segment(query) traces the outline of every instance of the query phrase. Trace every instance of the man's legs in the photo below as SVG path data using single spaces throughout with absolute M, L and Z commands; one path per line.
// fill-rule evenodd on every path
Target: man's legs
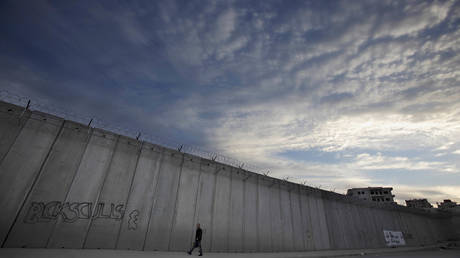
M 188 252 L 188 254 L 191 254 L 196 247 L 198 247 L 198 241 L 195 241 L 192 247 Z M 201 249 L 201 244 L 200 246 L 200 251 Z M 201 254 L 201 251 L 200 252 Z
M 201 240 L 196 242 L 198 242 L 198 243 L 200 255 L 201 257 L 202 253 Z

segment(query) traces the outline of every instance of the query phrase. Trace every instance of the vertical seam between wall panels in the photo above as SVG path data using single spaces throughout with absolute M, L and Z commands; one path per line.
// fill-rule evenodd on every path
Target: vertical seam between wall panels
M 349 223 L 350 220 L 349 215 L 349 210 L 348 205 L 341 200 L 336 199 L 337 203 L 339 203 L 340 209 L 337 209 L 337 219 L 343 218 L 345 220 Z M 347 227 L 342 223 L 340 223 L 342 227 L 343 233 L 342 237 L 343 236 L 345 247 L 347 249 L 352 249 L 350 241 L 350 238 L 354 238 L 353 233 L 352 231 L 349 232 L 347 231 Z M 349 233 L 348 237 L 344 235 L 347 233 L 347 232 Z
M 378 231 L 377 226 L 375 220 L 375 216 L 371 213 L 373 213 L 372 207 L 368 207 L 367 213 L 369 217 L 370 224 L 373 232 L 376 234 L 378 233 Z M 373 238 L 373 243 L 372 241 L 373 247 L 374 248 L 378 248 L 380 245 L 379 239 L 375 238 Z
M 268 196 L 269 202 L 268 209 L 269 213 L 270 229 L 270 235 L 269 242 L 270 240 L 269 247 L 270 245 L 270 250 L 273 251 L 275 250 L 273 241 L 272 240 L 272 239 L 276 234 L 276 226 L 274 227 L 272 226 L 273 220 L 273 213 L 272 208 L 275 208 L 276 211 L 276 207 L 272 207 L 272 192 L 274 188 L 273 189 L 274 186 L 272 182 L 272 185 L 268 187 Z M 281 221 L 281 211 L 279 211 L 279 218 L 278 222 L 275 222 L 275 224 L 279 224 Z M 279 191 L 278 193 L 278 204 L 280 210 L 280 204 Z M 281 226 L 281 227 L 283 226 L 279 225 L 277 226 Z M 275 232 L 271 232 L 274 231 L 275 231 Z
M 219 172 L 219 168 L 220 167 L 216 166 L 216 171 L 214 171 L 214 184 L 212 202 L 211 217 L 211 221 L 210 240 L 210 246 L 209 250 L 213 251 L 212 250 L 213 246 L 213 239 L 214 223 L 214 219 L 215 201 L 217 181 L 217 173 Z
M 256 192 L 257 190 L 256 199 L 256 232 L 257 242 L 256 240 L 257 246 L 256 244 L 257 251 L 260 251 L 259 235 L 259 177 L 257 174 L 256 183 Z
M 318 232 L 314 231 L 313 224 L 313 213 L 317 214 L 315 216 L 319 218 L 318 211 L 318 206 L 317 208 L 315 197 L 313 197 L 313 192 L 311 189 L 311 192 L 305 191 L 306 205 L 308 206 L 309 218 L 309 222 L 310 230 L 309 230 L 311 237 L 310 241 L 312 245 L 314 250 L 321 250 L 321 245 L 317 245 L 316 241 L 318 237 L 320 242 L 321 240 L 321 232 Z M 315 208 L 315 210 L 313 210 L 312 205 L 313 204 Z M 321 231 L 321 229 L 318 230 Z
M 398 211 L 398 213 L 401 223 L 401 225 L 405 224 L 404 227 L 405 227 L 404 231 L 408 232 L 408 229 L 407 224 L 406 224 L 404 219 L 403 219 L 400 211 Z M 404 234 L 403 235 L 404 237 Z
M 91 133 L 88 133 L 84 148 L 79 158 L 79 162 L 76 164 L 78 164 L 73 174 L 72 179 L 68 188 L 68 191 L 67 191 L 63 200 L 65 202 L 67 199 L 71 189 L 76 176 L 78 172 L 81 165 L 81 162 L 85 154 L 91 138 L 92 136 L 93 130 L 94 129 L 90 128 Z M 50 242 L 53 235 L 54 235 L 54 231 L 59 220 L 58 218 L 56 221 L 54 221 L 52 229 L 49 236 L 48 237 L 45 248 L 47 248 Z
M 366 232 L 367 230 L 365 229 L 370 229 L 370 227 L 368 217 L 365 212 L 367 208 L 358 204 L 357 209 L 358 207 L 357 213 L 358 211 L 358 222 L 361 222 L 363 217 L 365 222 L 364 227 L 361 231 L 362 238 L 366 241 L 366 248 L 372 248 L 372 245 L 371 238 L 366 238 L 367 234 Z
M 353 229 L 349 230 L 350 231 L 346 230 L 350 227 L 345 227 L 344 228 L 344 232 L 350 232 L 351 237 L 346 239 L 348 240 L 347 248 L 352 249 L 356 248 L 355 247 L 353 241 L 357 236 L 358 238 L 360 237 L 356 235 L 356 231 L 354 226 L 353 228 L 353 217 L 351 204 L 345 200 L 340 200 L 342 203 L 342 205 L 345 205 L 345 212 L 347 220 L 348 222 L 349 220 L 348 226 L 351 224 L 351 225 Z
M 176 192 L 172 221 L 170 225 L 168 244 L 168 250 L 172 249 L 171 248 L 171 240 L 175 224 L 176 224 L 177 210 L 179 195 L 180 186 L 183 169 L 183 168 L 185 161 L 185 154 L 182 154 L 182 158 L 180 168 L 179 175 Z
M 233 176 L 233 172 L 231 168 L 229 172 L 230 174 L 230 188 L 228 200 L 228 212 L 229 216 L 227 216 L 227 239 L 226 243 L 227 247 L 227 251 L 230 250 L 230 243 L 229 245 L 230 239 L 230 233 L 231 219 L 233 210 L 232 199 L 233 199 L 232 196 Z
M 36 173 L 35 177 L 33 179 L 29 189 L 21 202 L 21 204 L 17 210 L 16 209 L 16 214 L 14 219 L 10 226 L 4 239 L 1 247 L 3 248 L 11 232 L 19 217 L 21 210 L 23 209 L 26 202 L 29 198 L 30 195 L 42 173 L 45 165 L 48 161 L 50 155 L 54 147 L 54 146 L 61 134 L 63 129 L 65 120 L 63 120 L 56 135 L 53 140 L 48 150 L 48 151 L 41 164 L 40 167 Z
M 155 184 L 153 192 L 153 199 L 152 203 L 150 207 L 149 218 L 148 216 L 147 226 L 145 234 L 143 241 L 142 250 L 146 250 L 145 249 L 146 242 L 150 227 L 151 221 L 153 211 L 156 206 L 156 201 L 155 197 L 158 189 L 158 185 L 160 174 L 162 170 L 161 168 L 162 168 L 163 159 L 166 154 L 166 153 L 165 149 L 163 149 L 160 155 L 158 167 L 158 171 L 154 178 L 153 179 L 152 183 L 154 183 Z
M 364 225 L 365 221 L 360 218 L 359 213 L 356 208 L 355 204 L 352 200 L 346 199 L 343 200 L 348 203 L 350 207 L 351 220 L 353 224 L 352 223 L 352 228 L 355 232 L 356 237 L 355 240 L 354 244 L 353 242 L 354 249 L 362 247 L 363 248 L 368 249 L 367 243 L 362 235 L 361 231 L 363 231 L 361 229 Z M 356 241 L 361 244 L 356 245 Z
M 370 238 L 367 238 L 366 229 L 370 228 L 368 217 L 369 216 L 366 216 L 364 211 L 368 208 L 364 206 L 362 206 L 359 204 L 358 203 L 356 207 L 356 211 L 358 214 L 358 218 L 364 218 L 365 222 L 365 228 L 363 228 L 361 233 L 363 240 L 364 238 L 366 242 L 367 240 L 367 248 L 372 248 L 372 242 L 370 242 Z M 358 222 L 359 224 L 361 221 L 361 219 L 359 219 Z
M 329 241 L 329 247 L 334 246 L 332 247 L 337 249 L 338 247 L 337 241 L 335 239 L 335 234 L 332 233 L 331 228 L 332 224 L 331 226 L 329 222 L 331 219 L 330 214 L 329 215 L 327 211 L 326 213 L 325 205 L 329 205 L 329 214 L 330 212 L 331 214 L 331 209 L 334 209 L 332 205 L 333 201 L 332 200 L 328 200 L 329 204 L 327 204 L 323 203 L 323 209 L 325 216 L 324 215 L 327 228 L 328 235 Z M 320 198 L 322 198 L 321 196 Z
M 327 225 L 331 225 L 327 227 L 329 241 L 330 243 L 330 247 L 332 247 L 332 249 L 338 249 L 337 242 L 335 239 L 335 234 L 333 234 L 332 230 L 334 230 L 331 223 L 330 223 L 333 218 L 331 217 L 334 211 L 332 210 L 334 209 L 333 204 L 333 200 L 329 200 L 325 203 L 323 203 L 323 207 L 325 220 Z M 320 238 L 320 242 L 321 241 L 322 235 L 321 231 L 321 227 L 320 226 L 318 234 Z M 323 249 L 322 243 L 320 247 L 317 247 L 315 242 L 315 248 L 318 249 Z M 318 204 L 315 198 L 313 201 L 315 203 L 317 210 L 318 208 Z M 324 208 L 329 204 L 328 209 Z M 321 195 L 319 198 L 323 198 Z M 338 231 L 338 228 L 334 229 Z M 319 215 L 318 213 L 318 217 L 319 219 Z
M 267 185 L 268 192 L 268 196 L 265 197 L 268 198 L 268 206 L 269 224 L 269 241 L 268 245 L 269 245 L 268 249 L 270 249 L 267 251 L 271 251 L 274 250 L 272 238 L 273 238 L 275 234 L 272 233 L 275 233 L 271 231 L 276 230 L 276 226 L 274 230 L 272 223 L 274 222 L 273 219 L 272 202 L 271 198 L 274 184 L 272 180 L 272 184 L 268 186 Z M 281 219 L 281 217 L 279 217 L 279 220 L 278 223 Z M 264 250 L 262 251 L 266 251 L 268 250 Z
M 298 199 L 300 215 L 301 231 L 302 234 L 301 234 L 303 242 L 304 250 L 308 249 L 307 248 L 305 241 L 305 231 L 304 218 L 301 201 L 301 195 L 302 197 L 301 191 L 301 187 L 302 186 L 298 185 L 298 189 L 299 193 Z
M 373 207 L 369 207 L 369 209 L 368 214 L 370 215 L 369 217 L 373 228 L 373 232 L 376 234 L 378 234 L 380 230 L 379 229 L 376 220 L 376 216 L 374 214 L 374 209 Z M 374 238 L 375 242 L 375 248 L 381 247 L 381 245 L 380 238 Z
M 346 201 L 347 200 L 342 200 L 343 203 L 344 201 L 347 208 L 346 207 L 346 212 L 347 216 L 352 228 L 350 231 L 352 232 L 351 236 L 353 236 L 348 240 L 356 240 L 356 237 L 359 241 L 359 234 L 356 230 L 357 228 L 356 226 L 358 225 L 354 225 L 353 218 L 353 213 L 352 208 L 353 210 L 352 204 Z M 350 241 L 349 243 L 349 247 L 347 247 L 351 249 L 355 249 L 358 248 L 354 245 L 354 241 Z M 345 228 L 345 232 L 347 232 L 347 228 Z
M 342 224 L 343 228 L 344 236 L 346 247 L 348 249 L 352 249 L 353 247 L 351 239 L 355 237 L 353 231 L 350 231 L 349 237 L 345 237 L 345 233 L 348 232 L 346 227 L 345 224 Z M 350 221 L 350 212 L 349 205 L 345 202 L 341 200 L 337 200 L 337 201 L 342 207 L 341 211 L 342 210 L 344 214 L 343 218 L 344 217 L 347 221 Z M 340 216 L 337 217 L 340 218 Z M 338 211 L 339 213 L 339 210 Z
M 243 194 L 242 215 L 242 224 L 241 228 L 242 232 L 241 241 L 241 248 L 243 252 L 245 251 L 245 247 L 244 245 L 246 237 L 245 236 L 246 215 L 246 182 L 248 180 L 243 181 Z
M 0 164 L 4 163 L 3 162 L 3 161 L 9 153 L 14 144 L 22 131 L 30 117 L 31 113 L 27 113 L 30 115 L 25 120 L 20 126 L 20 128 L 19 130 L 7 151 L 0 160 Z M 19 123 L 21 123 L 20 120 Z M 20 117 L 19 119 L 21 119 Z M 2 246 L 3 248 L 3 245 Z
M 94 203 L 96 208 L 97 207 L 99 200 L 101 194 L 104 189 L 105 183 L 109 173 L 112 167 L 113 159 L 117 151 L 120 139 L 120 135 L 118 135 L 117 138 L 115 146 L 111 154 L 110 162 L 104 174 L 103 180 L 102 182 Z M 85 249 L 86 244 L 89 233 L 90 230 L 94 220 L 94 212 L 97 210 L 92 208 L 90 220 L 87 227 L 85 234 L 84 240 L 82 245 L 82 249 Z
M 199 223 L 199 221 L 197 219 L 197 213 L 199 212 L 200 209 L 198 207 L 198 212 L 197 211 L 197 209 L 199 197 L 201 197 L 201 192 L 200 194 L 201 188 L 201 183 L 200 185 L 201 180 L 202 168 L 202 162 L 200 162 L 199 174 L 198 177 L 197 188 L 195 198 L 194 213 L 192 225 L 191 235 L 189 239 L 189 242 L 191 239 L 192 243 L 194 239 L 193 234 L 194 233 L 193 230 L 195 223 Z
M 335 215 L 335 221 L 339 226 L 340 230 L 340 234 L 339 235 L 344 248 L 341 249 L 349 249 L 349 241 L 348 236 L 345 236 L 346 230 L 346 226 L 341 223 L 339 223 L 341 217 L 342 218 L 348 221 L 347 213 L 347 209 L 346 205 L 339 200 L 334 198 L 334 200 L 336 204 L 337 209 L 334 209 Z M 349 237 L 353 236 L 350 232 Z M 341 214 L 344 213 L 343 215 Z
M 363 243 L 363 247 L 367 249 L 369 248 L 368 242 L 367 242 L 363 233 L 363 227 L 365 228 L 366 226 L 364 221 L 366 220 L 362 219 L 361 220 L 361 215 L 355 203 L 350 201 L 349 203 L 351 207 L 352 215 L 352 219 L 354 224 L 354 228 L 356 228 L 357 232 L 358 241 L 361 243 Z M 358 247 L 356 248 L 359 248 L 359 244 Z
M 293 217 L 292 200 L 291 193 L 292 189 L 287 193 L 289 193 L 289 197 L 290 215 L 291 226 L 292 240 L 292 246 L 293 250 L 296 250 L 295 241 L 296 241 L 295 238 L 294 221 Z
M 284 233 L 284 215 L 282 211 L 281 188 L 281 183 L 282 182 L 278 181 L 278 191 L 277 198 L 278 196 L 279 214 L 279 219 L 278 223 L 281 223 L 281 227 L 277 227 L 281 229 L 280 231 L 281 237 L 282 238 L 278 245 L 279 250 L 276 251 L 280 251 L 284 249 L 284 240 L 285 242 Z M 272 251 L 275 251 L 273 247 L 274 246 L 273 239 L 273 235 L 271 239 L 272 243 Z
M 141 156 L 143 148 L 144 142 L 141 142 L 136 161 L 133 174 L 131 178 L 130 185 L 130 187 L 128 191 L 128 194 L 125 200 L 125 208 L 124 215 L 126 215 L 126 209 L 128 205 L 129 198 L 131 194 L 133 186 L 133 184 L 137 171 L 139 160 Z M 115 250 L 118 246 L 118 243 L 122 227 L 124 224 L 125 219 L 121 219 L 118 230 L 114 248 Z
M 378 221 L 381 221 L 382 221 L 383 217 L 382 218 L 381 214 L 379 210 L 380 208 L 378 205 L 376 208 L 375 206 L 376 215 L 378 216 L 376 216 L 378 220 L 377 223 L 377 229 L 378 229 L 377 233 L 383 233 L 384 228 L 385 229 L 383 224 Z M 385 240 L 381 238 L 379 236 L 379 239 L 381 239 L 380 244 L 383 248 L 385 245 Z M 381 224 L 381 228 L 380 226 Z
M 359 206 L 359 204 L 352 202 L 350 202 L 352 208 L 352 212 L 354 213 L 353 219 L 354 217 L 354 221 L 356 228 L 359 228 L 358 232 L 358 236 L 359 242 L 363 242 L 366 249 L 369 249 L 370 247 L 364 233 L 364 229 L 368 227 L 366 225 L 366 221 L 361 215 L 361 206 Z M 359 249 L 359 244 L 358 247 Z

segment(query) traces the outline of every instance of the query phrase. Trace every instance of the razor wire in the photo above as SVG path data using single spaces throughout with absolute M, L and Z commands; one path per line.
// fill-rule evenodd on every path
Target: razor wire
M 221 154 L 215 151 L 211 151 L 189 144 L 184 144 L 170 138 L 164 136 L 160 136 L 150 133 L 146 133 L 127 126 L 123 126 L 108 122 L 101 118 L 94 116 L 86 115 L 74 112 L 53 104 L 52 101 L 42 98 L 29 98 L 19 94 L 4 89 L 0 89 L 0 100 L 20 106 L 27 106 L 30 102 L 29 109 L 49 114 L 71 121 L 77 122 L 95 128 L 97 128 L 134 138 L 176 150 L 203 158 L 208 159 L 228 165 L 261 174 L 263 170 L 258 166 Z

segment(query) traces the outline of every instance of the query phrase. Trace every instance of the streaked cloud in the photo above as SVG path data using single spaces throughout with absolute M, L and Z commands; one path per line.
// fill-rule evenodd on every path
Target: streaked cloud
M 460 4 L 455 1 L 371 1 L 361 2 L 339 1 L 262 1 L 258 2 L 232 1 L 187 2 L 183 1 L 137 1 L 127 4 L 101 3 L 51 3 L 38 1 L 30 4 L 13 1 L 4 4 L 1 13 L 2 49 L 0 53 L 0 81 L 2 87 L 35 98 L 47 98 L 49 102 L 76 111 L 104 118 L 112 122 L 217 151 L 271 171 L 271 175 L 309 183 L 342 192 L 348 187 L 379 185 L 393 186 L 400 198 L 427 197 L 432 201 L 439 201 L 445 197 L 460 200 L 460 162 L 458 158 L 460 146 L 460 57 Z M 382 172 L 393 175 L 384 178 Z

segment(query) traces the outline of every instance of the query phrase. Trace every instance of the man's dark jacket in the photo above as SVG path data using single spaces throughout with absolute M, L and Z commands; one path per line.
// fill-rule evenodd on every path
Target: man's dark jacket
M 201 241 L 202 237 L 202 229 L 200 228 L 199 227 L 196 231 L 196 235 L 195 240 L 197 241 Z

